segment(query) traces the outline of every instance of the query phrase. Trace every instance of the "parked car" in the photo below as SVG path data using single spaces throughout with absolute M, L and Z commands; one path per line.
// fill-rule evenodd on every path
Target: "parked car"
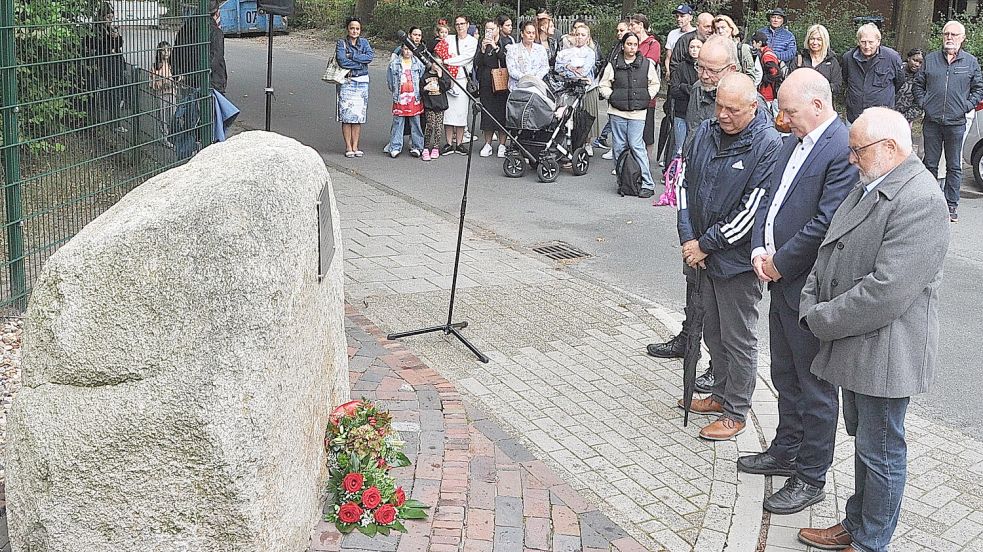
M 983 110 L 983 102 L 980 102 L 972 113 L 972 120 L 968 122 L 962 150 L 963 159 L 972 166 L 975 180 L 978 186 L 983 187 L 983 116 L 980 115 Z

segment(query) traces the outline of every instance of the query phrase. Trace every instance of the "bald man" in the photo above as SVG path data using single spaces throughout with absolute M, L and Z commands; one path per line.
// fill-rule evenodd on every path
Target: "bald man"
M 876 107 L 865 110 L 849 130 L 850 160 L 859 170 L 860 181 L 834 213 L 800 297 L 800 322 L 817 336 L 821 345 L 811 368 L 813 375 L 842 389 L 843 415 L 847 433 L 854 436 L 855 492 L 846 502 L 844 519 L 833 527 L 801 529 L 798 539 L 817 548 L 886 552 L 898 522 L 906 478 L 905 414 L 911 395 L 927 392 L 934 380 L 939 330 L 939 291 L 950 232 L 946 203 L 935 179 L 912 152 L 911 132 L 905 117 L 889 108 Z
M 802 289 L 834 212 L 858 180 L 858 171 L 849 161 L 849 132 L 833 107 L 831 87 L 827 79 L 817 71 L 803 68 L 788 75 L 779 92 L 779 101 L 792 133 L 784 139 L 772 180 L 764 185 L 771 193 L 758 209 L 752 234 L 751 263 L 759 279 L 768 285 L 771 297 L 769 315 L 771 377 L 778 394 L 779 423 L 775 437 L 766 452 L 738 458 L 738 470 L 746 473 L 789 477 L 784 487 L 765 499 L 763 507 L 774 514 L 793 514 L 823 500 L 826 474 L 832 463 L 839 403 L 836 387 L 810 373 L 811 364 L 819 349 L 819 339 L 799 325 L 799 301 Z
M 704 312 L 704 337 L 710 352 L 714 379 L 711 397 L 693 401 L 690 411 L 717 416 L 716 420 L 700 430 L 700 436 L 709 440 L 727 440 L 744 431 L 756 376 L 758 303 L 762 296 L 762 285 L 753 271 L 750 260 L 750 239 L 756 211 L 767 192 L 759 186 L 771 180 L 781 142 L 780 136 L 768 119 L 758 111 L 758 95 L 750 77 L 736 73 L 722 78 L 717 87 L 716 118 L 705 121 L 696 132 L 687 155 L 686 171 L 679 191 L 678 229 L 683 261 L 696 271 L 697 284 Z
M 714 34 L 713 27 L 713 15 L 705 12 L 698 15 L 696 21 L 696 25 L 694 30 L 681 36 L 676 42 L 671 51 L 671 55 L 669 59 L 669 73 L 671 73 L 679 63 L 686 62 L 692 63 L 696 62 L 689 52 L 689 46 L 691 41 L 695 38 L 705 42 L 708 38 Z

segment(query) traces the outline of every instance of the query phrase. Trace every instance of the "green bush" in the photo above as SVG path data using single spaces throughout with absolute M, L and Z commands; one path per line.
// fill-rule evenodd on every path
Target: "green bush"
M 447 19 L 453 33 L 452 27 L 454 16 L 465 15 L 476 25 L 480 25 L 481 21 L 498 16 L 503 13 L 513 16 L 514 12 L 506 6 L 488 5 L 472 0 L 466 1 L 461 8 L 456 8 L 453 1 L 447 0 L 436 2 L 422 2 L 418 0 L 392 0 L 379 3 L 373 13 L 373 18 L 367 29 L 369 35 L 386 39 L 393 39 L 400 30 L 404 31 L 413 26 L 420 27 L 424 32 L 425 41 L 432 36 L 432 30 L 437 20 L 442 18 Z
M 289 20 L 290 26 L 301 28 L 324 28 L 340 26 L 346 18 L 351 16 L 354 12 L 355 0 L 295 0 L 295 13 Z

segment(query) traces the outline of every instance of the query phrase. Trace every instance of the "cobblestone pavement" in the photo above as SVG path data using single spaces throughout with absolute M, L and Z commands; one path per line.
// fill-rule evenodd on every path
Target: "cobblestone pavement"
M 532 455 L 525 447 L 476 409 L 468 408 L 454 386 L 411 354 L 402 344 L 387 341 L 384 334 L 367 319 L 349 308 L 346 326 L 349 342 L 352 396 L 373 399 L 394 414 L 394 425 L 406 441 L 406 451 L 414 465 L 394 471 L 394 475 L 413 497 L 433 506 L 428 520 L 406 522 L 409 533 L 367 538 L 356 531 L 344 537 L 331 525 L 321 522 L 313 534 L 311 552 L 370 550 L 399 552 L 440 551 L 490 552 L 503 550 L 604 551 L 629 552 L 645 549 Z
M 677 329 L 681 317 L 630 293 L 590 280 L 567 267 L 536 256 L 522 244 L 507 243 L 485 229 L 468 227 L 465 235 L 455 319 L 472 323 L 464 332 L 492 361 L 482 365 L 458 342 L 435 333 L 402 340 L 425 364 L 435 369 L 572 487 L 650 550 L 806 550 L 794 537 L 797 527 L 833 525 L 852 490 L 852 441 L 841 430 L 827 500 L 795 516 L 763 516 L 760 504 L 764 494 L 780 487 L 783 480 L 736 474 L 737 454 L 761 451 L 777 425 L 775 394 L 769 383 L 767 353 L 761 353 L 752 427 L 735 441 L 712 443 L 697 439 L 698 429 L 710 419 L 697 415 L 686 429 L 674 401 L 681 395 L 680 362 L 657 360 L 644 355 L 644 344 L 665 338 Z M 430 211 L 386 186 L 347 172 L 331 171 L 342 217 L 347 300 L 387 332 L 443 323 L 446 311 L 457 225 L 455 217 Z M 909 481 L 894 550 L 983 550 L 983 448 L 978 440 L 937 427 L 931 420 L 908 415 Z

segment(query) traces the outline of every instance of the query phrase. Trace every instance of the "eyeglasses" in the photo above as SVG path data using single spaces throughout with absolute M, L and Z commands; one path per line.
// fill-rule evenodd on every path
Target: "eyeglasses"
M 466 22 L 457 22 L 456 21 L 455 26 L 466 26 L 469 24 Z
M 719 69 L 712 69 L 707 67 L 700 64 L 696 64 L 695 68 L 698 73 L 706 73 L 714 75 L 718 75 L 729 68 L 731 66 L 725 66 Z
M 851 147 L 849 148 L 852 154 L 858 159 L 860 159 L 862 151 L 868 148 L 885 141 L 889 140 L 891 138 L 884 138 L 860 147 Z

